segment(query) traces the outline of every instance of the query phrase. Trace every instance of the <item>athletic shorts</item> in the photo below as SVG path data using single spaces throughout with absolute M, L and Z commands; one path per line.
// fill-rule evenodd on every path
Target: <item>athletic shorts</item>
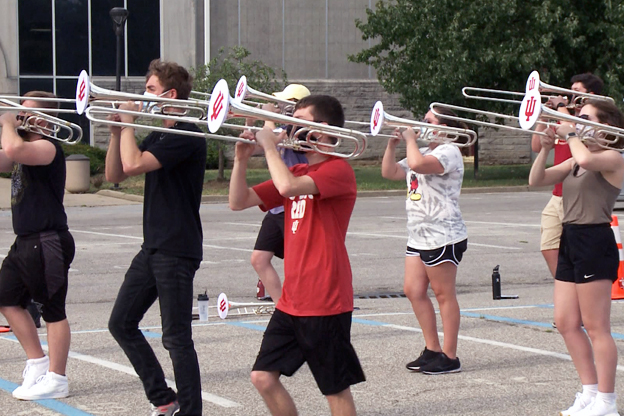
M 609 224 L 584 225 L 564 224 L 562 233 L 555 279 L 560 281 L 578 283 L 586 283 L 597 280 L 606 279 L 613 281 L 617 280 L 619 262 L 619 254 L 614 234 Z
M 431 250 L 420 250 L 407 246 L 406 252 L 406 256 L 411 257 L 416 256 L 420 256 L 423 263 L 427 266 L 434 266 L 446 262 L 450 262 L 458 266 L 463 257 L 463 253 L 467 250 L 467 238 L 457 243 L 448 245 L 443 247 Z
M 561 235 L 562 231 L 563 209 L 562 197 L 553 195 L 543 210 L 541 216 L 541 229 L 540 250 L 555 250 L 559 248 Z
M 283 259 L 284 255 L 284 213 L 274 214 L 269 212 L 264 217 L 254 248 L 254 250 L 273 252 L 275 256 Z
M 253 371 L 277 372 L 290 378 L 306 361 L 322 394 L 327 396 L 337 394 L 355 384 L 365 381 L 365 376 L 356 353 L 350 341 L 351 320 L 352 312 L 331 316 L 309 317 L 299 317 L 290 315 L 279 310 L 275 310 L 264 334 L 260 350 L 253 367 Z
M 0 306 L 20 306 L 25 309 L 31 299 L 42 305 L 41 315 L 45 322 L 57 322 L 66 319 L 65 304 L 68 285 L 68 272 L 75 253 L 75 247 L 72 235 L 67 231 L 62 232 L 48 231 L 26 236 L 18 236 L 11 248 L 0 269 Z

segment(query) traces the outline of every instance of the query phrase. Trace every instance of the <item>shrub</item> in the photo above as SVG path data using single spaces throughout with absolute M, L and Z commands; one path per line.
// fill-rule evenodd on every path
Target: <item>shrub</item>
M 86 144 L 79 143 L 74 145 L 67 145 L 63 144 L 62 146 L 66 157 L 73 154 L 82 154 L 90 158 L 90 175 L 92 176 L 104 173 L 105 165 L 106 151 L 96 147 L 92 147 Z

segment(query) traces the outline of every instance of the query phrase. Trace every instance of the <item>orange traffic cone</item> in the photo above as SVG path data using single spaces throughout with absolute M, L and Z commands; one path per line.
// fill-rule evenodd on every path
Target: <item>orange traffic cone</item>
M 611 227 L 614 233 L 618 249 L 619 255 L 619 263 L 617 279 L 612 286 L 612 300 L 620 299 L 624 299 L 624 251 L 623 247 L 619 228 L 619 224 L 617 216 L 612 215 Z

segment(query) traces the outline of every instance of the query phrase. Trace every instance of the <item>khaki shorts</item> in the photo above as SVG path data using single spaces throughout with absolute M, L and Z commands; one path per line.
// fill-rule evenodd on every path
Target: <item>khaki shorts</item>
M 542 212 L 541 219 L 541 233 L 540 250 L 549 250 L 558 249 L 560 244 L 560 239 L 562 231 L 563 210 L 562 197 L 553 195 Z

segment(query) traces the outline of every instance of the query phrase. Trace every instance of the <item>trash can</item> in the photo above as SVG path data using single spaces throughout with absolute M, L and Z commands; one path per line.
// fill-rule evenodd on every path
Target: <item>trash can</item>
M 66 180 L 65 189 L 71 193 L 83 193 L 88 191 L 90 187 L 90 160 L 87 156 L 80 154 L 73 154 L 66 157 Z

